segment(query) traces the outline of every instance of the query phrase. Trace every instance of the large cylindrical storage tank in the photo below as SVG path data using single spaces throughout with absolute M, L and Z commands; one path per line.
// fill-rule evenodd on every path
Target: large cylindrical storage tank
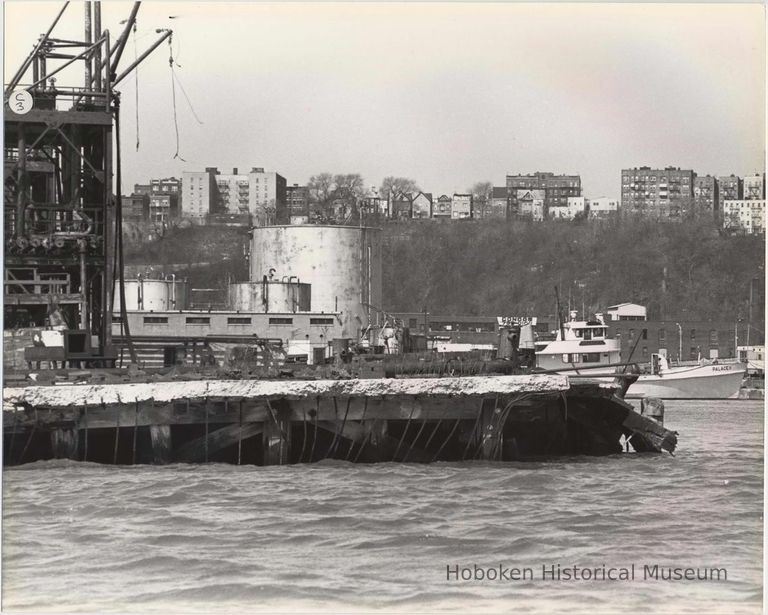
M 342 326 L 342 337 L 358 339 L 361 331 L 370 324 L 375 324 L 376 310 L 380 309 L 382 292 L 381 251 L 381 229 L 366 227 L 307 225 L 280 225 L 254 228 L 252 232 L 250 264 L 251 281 L 260 281 L 266 273 L 279 278 L 296 275 L 302 282 L 311 284 L 312 312 L 341 312 Z
M 311 310 L 311 285 L 306 283 L 269 280 L 263 280 L 259 282 L 231 283 L 228 288 L 228 309 L 236 311 L 280 313 L 291 312 L 307 312 Z
M 187 303 L 187 282 L 183 280 L 170 278 L 164 279 L 139 278 L 124 280 L 126 305 L 127 311 L 172 311 L 186 309 Z M 120 313 L 120 295 L 119 284 L 116 282 L 113 301 L 113 313 Z

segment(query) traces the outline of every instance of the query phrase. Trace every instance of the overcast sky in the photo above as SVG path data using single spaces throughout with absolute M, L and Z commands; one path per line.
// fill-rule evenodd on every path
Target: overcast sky
M 385 3 L 196 3 L 144 2 L 138 14 L 138 54 L 156 38 L 155 28 L 172 28 L 176 73 L 203 125 L 197 123 L 179 87 L 176 95 L 182 161 L 173 158 L 176 150 L 168 44 L 161 47 L 138 69 L 140 149 L 136 152 L 136 106 L 134 76 L 121 83 L 124 193 L 135 183 L 214 165 L 225 171 L 262 166 L 300 185 L 317 172 L 361 173 L 369 185 L 378 185 L 386 174 L 414 177 L 424 190 L 442 194 L 465 190 L 476 181 L 487 180 L 503 186 L 506 173 L 544 171 L 581 174 L 585 196 L 619 196 L 620 169 L 635 166 L 680 166 L 704 174 L 749 174 L 764 169 L 765 109 L 765 8 L 759 4 L 643 4 Z M 63 3 L 5 2 L 5 82 L 49 25 Z M 83 37 L 83 6 L 73 1 L 53 35 L 62 38 Z M 132 4 L 103 2 L 103 24 L 116 38 Z M 132 39 L 121 62 L 126 67 L 135 54 Z

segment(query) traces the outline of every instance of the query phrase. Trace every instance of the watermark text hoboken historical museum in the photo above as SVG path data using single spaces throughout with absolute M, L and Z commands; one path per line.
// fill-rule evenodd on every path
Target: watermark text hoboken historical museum
M 727 569 L 723 567 L 701 567 L 667 566 L 656 564 L 631 564 L 624 566 L 609 566 L 605 564 L 595 566 L 567 565 L 549 563 L 536 566 L 509 566 L 501 564 L 491 566 L 450 564 L 446 565 L 446 580 L 453 582 L 472 582 L 489 581 L 493 582 L 540 581 L 571 582 L 592 581 L 728 581 Z

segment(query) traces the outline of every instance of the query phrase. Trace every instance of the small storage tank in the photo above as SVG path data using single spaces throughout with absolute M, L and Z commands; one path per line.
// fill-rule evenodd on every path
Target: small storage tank
M 265 274 L 260 282 L 231 283 L 228 288 L 228 309 L 243 312 L 267 312 L 271 313 L 302 312 L 311 312 L 311 284 L 292 281 L 269 280 Z
M 187 305 L 187 281 L 170 276 L 164 279 L 139 278 L 135 279 L 128 279 L 124 281 L 125 288 L 126 310 L 131 311 L 172 311 L 186 309 Z M 120 296 L 119 283 L 116 282 L 113 301 L 113 313 L 120 313 Z
M 251 281 L 260 281 L 265 273 L 272 271 L 276 277 L 295 276 L 312 286 L 312 312 L 341 312 L 343 337 L 359 339 L 360 333 L 370 324 L 375 324 L 376 314 L 381 305 L 382 289 L 381 254 L 381 229 L 365 227 L 310 225 L 280 225 L 254 228 L 252 232 L 250 261 Z

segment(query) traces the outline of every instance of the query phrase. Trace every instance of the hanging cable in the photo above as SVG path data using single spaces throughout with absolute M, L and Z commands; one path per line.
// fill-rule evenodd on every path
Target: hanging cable
M 184 96 L 194 117 L 199 124 L 203 126 L 203 122 L 199 118 L 195 111 L 189 98 L 178 76 L 172 66 L 172 73 Z
M 169 66 L 171 73 L 172 96 L 173 110 L 174 123 L 176 142 L 176 151 L 173 158 L 177 158 L 183 162 L 187 162 L 179 155 L 179 136 L 176 101 L 175 86 L 175 81 L 173 71 L 173 62 L 174 64 L 172 45 L 172 36 L 170 36 L 168 40 L 169 44 Z
M 122 201 L 121 168 L 120 123 L 120 97 L 115 97 L 114 105 L 115 121 L 116 171 L 116 202 L 115 210 L 116 252 L 114 264 L 117 268 L 119 279 L 121 326 L 121 331 L 123 326 L 132 364 L 138 365 L 138 359 L 131 335 L 127 314 L 124 272 L 124 257 L 122 235 Z
M 135 76 L 135 101 L 136 123 L 136 151 L 139 151 L 140 140 L 139 121 L 139 95 L 138 64 L 134 72 Z M 136 39 L 137 27 L 137 23 L 134 21 L 133 30 L 133 39 L 135 59 L 138 63 L 137 43 Z

